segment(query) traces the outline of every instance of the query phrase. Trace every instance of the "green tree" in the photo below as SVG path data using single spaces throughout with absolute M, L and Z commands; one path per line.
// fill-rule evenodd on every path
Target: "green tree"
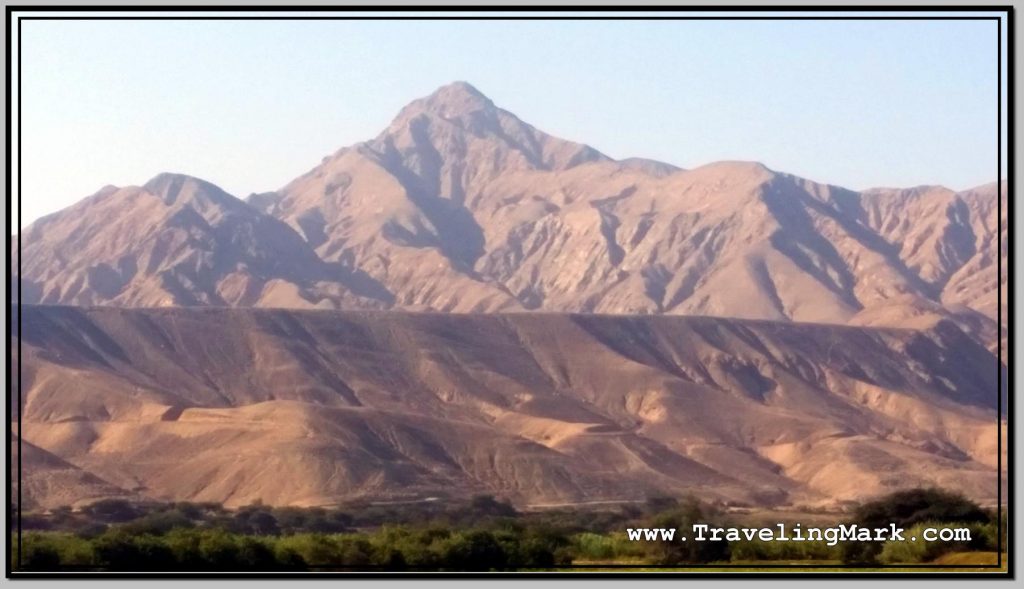
M 242 569 L 239 546 L 236 540 L 236 536 L 222 531 L 217 530 L 204 533 L 200 537 L 198 546 L 200 558 L 209 570 L 238 570 Z
M 53 571 L 58 570 L 61 564 L 61 560 L 58 551 L 50 544 L 38 538 L 30 539 L 27 536 L 23 538 L 23 552 L 21 556 L 20 569 L 28 571 Z M 14 555 L 14 566 L 18 566 L 17 555 Z
M 916 524 L 931 521 L 937 521 L 968 524 L 988 522 L 989 516 L 978 505 L 958 494 L 936 489 L 930 488 L 900 491 L 861 505 L 854 513 L 850 521 L 862 527 L 873 528 L 888 528 L 892 524 L 902 528 L 908 528 Z M 845 563 L 875 564 L 884 546 L 881 542 L 847 542 L 842 545 L 842 558 Z
M 490 531 L 476 530 L 467 533 L 454 535 L 446 541 L 442 556 L 442 562 L 445 569 L 460 571 L 474 571 L 503 570 L 509 566 L 507 555 Z
M 706 541 L 702 542 L 688 541 L 684 542 L 679 540 L 680 536 L 685 536 L 691 532 L 693 524 L 707 524 L 715 527 L 718 515 L 695 499 L 689 497 L 679 507 L 656 516 L 648 527 L 665 529 L 672 528 L 676 530 L 675 539 L 669 541 L 659 540 L 655 547 L 656 559 L 659 564 L 674 565 L 728 561 L 730 557 L 730 549 L 728 541 Z
M 161 571 L 169 570 L 176 565 L 177 561 L 172 550 L 158 537 L 147 535 L 133 536 L 121 530 L 112 530 L 92 540 L 95 562 L 97 566 L 106 570 Z
M 117 523 L 130 521 L 139 517 L 144 513 L 141 507 L 129 501 L 117 499 L 104 499 L 93 503 L 87 506 L 82 509 L 83 513 L 97 520 L 107 523 Z
M 172 510 L 148 514 L 142 516 L 128 523 L 123 525 L 122 529 L 131 534 L 147 534 L 160 535 L 165 534 L 171 530 L 177 528 L 188 528 L 193 526 L 192 520 L 176 509 Z
M 916 537 L 917 541 L 889 541 L 884 543 L 878 556 L 879 561 L 886 564 L 917 563 L 925 563 L 930 562 L 947 553 L 952 552 L 992 550 L 996 547 L 990 543 L 990 537 L 984 529 L 987 524 L 967 524 L 951 522 L 923 522 L 906 529 L 905 534 L 907 540 Z M 960 541 L 925 541 L 923 532 L 928 528 L 967 528 L 970 534 L 970 540 Z
M 273 549 L 260 539 L 245 537 L 240 540 L 238 544 L 238 561 L 240 566 L 245 570 L 263 571 L 274 570 L 280 568 Z

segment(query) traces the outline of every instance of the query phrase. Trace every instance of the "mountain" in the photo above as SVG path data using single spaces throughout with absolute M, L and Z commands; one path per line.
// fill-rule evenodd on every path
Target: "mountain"
M 357 288 L 353 276 L 331 270 L 289 226 L 260 212 L 209 183 L 183 175 L 161 174 L 140 187 L 107 187 L 71 207 L 33 223 L 21 237 L 21 276 L 24 301 L 54 304 L 144 306 L 273 306 L 279 301 L 291 307 L 312 307 L 318 304 L 372 307 L 384 304 L 364 294 L 367 287 Z
M 589 162 L 612 162 L 590 147 L 550 137 L 499 108 L 467 83 L 455 83 L 405 107 L 385 131 L 374 140 L 341 150 L 273 195 L 263 195 L 249 202 L 259 203 L 264 211 L 291 224 L 323 258 L 363 269 L 386 285 L 402 307 L 466 311 L 520 309 L 524 307 L 500 280 L 474 269 L 487 248 L 487 236 L 476 213 L 479 188 L 503 180 L 528 182 L 531 175 L 553 176 Z
M 41 508 L 46 509 L 64 506 L 72 506 L 91 503 L 97 500 L 115 498 L 130 499 L 138 496 L 130 492 L 120 489 L 97 477 L 24 440 L 18 440 L 15 435 L 12 440 L 12 497 L 18 497 L 18 487 L 22 485 L 22 496 L 23 506 L 29 509 Z M 20 478 L 16 469 L 19 453 L 22 459 L 22 470 Z
M 1005 264 L 1005 218 L 998 219 L 998 204 L 1007 200 L 990 185 L 959 193 L 940 187 L 854 191 L 810 181 L 749 162 L 721 162 L 686 170 L 644 159 L 613 160 L 590 147 L 549 136 L 500 108 L 471 85 L 458 81 L 408 105 L 377 138 L 341 149 L 278 191 L 251 195 L 245 204 L 198 180 L 175 176 L 157 178 L 141 188 L 106 189 L 69 209 L 33 224 L 22 237 L 25 302 L 148 306 L 164 304 L 354 309 L 379 308 L 457 312 L 539 311 L 723 316 L 813 322 L 895 325 L 952 319 L 993 346 L 1005 317 L 997 317 L 997 264 Z M 172 183 L 196 187 L 189 198 L 166 198 Z
M 755 505 L 834 504 L 908 486 L 938 484 L 990 503 L 996 495 L 997 435 L 1006 435 L 998 379 L 1007 369 L 995 352 L 1007 344 L 1007 191 L 993 184 L 959 192 L 935 186 L 857 191 L 811 181 L 752 162 L 719 162 L 690 169 L 638 158 L 615 160 L 590 147 L 547 135 L 500 108 L 471 85 L 456 82 L 406 106 L 377 138 L 341 149 L 281 189 L 238 199 L 202 179 L 164 173 L 141 186 L 109 187 L 24 229 L 12 261 L 20 282 L 23 319 L 21 368 L 26 455 L 39 462 L 25 486 L 40 506 L 117 496 L 224 502 L 319 505 L 359 498 L 417 498 L 490 492 L 526 505 L 639 499 L 651 493 L 697 493 L 723 501 Z
M 984 333 L 983 339 L 994 352 L 1000 340 L 1005 351 L 1008 316 L 1007 263 L 1008 257 L 1007 194 L 1005 182 L 997 195 L 997 184 L 993 183 L 960 193 L 939 187 L 922 187 L 906 190 L 873 190 L 862 194 L 860 219 L 890 242 L 900 247 L 900 258 L 929 285 L 934 300 L 965 318 L 964 310 L 970 310 L 992 321 L 974 325 L 970 330 Z M 894 317 L 888 324 L 896 324 Z
M 948 305 L 965 305 L 997 320 L 1000 326 L 1000 335 L 1003 344 L 1002 350 L 1006 350 L 1007 328 L 1009 324 L 1008 312 L 1009 306 L 1007 280 L 1009 274 L 1008 261 L 1008 224 L 1007 189 L 1005 183 L 996 199 L 997 187 L 994 183 L 967 192 L 962 197 L 973 212 L 975 245 L 970 258 L 954 272 L 950 276 L 943 289 L 942 302 Z
M 51 506 L 121 489 L 152 499 L 325 506 L 355 499 L 414 499 L 493 493 L 525 506 L 640 500 L 653 493 L 698 493 L 704 498 L 749 505 L 807 504 L 831 505 L 909 486 L 938 484 L 990 503 L 996 495 L 997 382 L 999 361 L 948 321 L 922 331 L 689 317 L 638 317 L 523 313 L 482 315 L 246 309 L 138 309 L 53 307 L 23 306 L 22 367 L 23 439 L 56 464 L 25 489 L 36 504 Z M 91 485 L 56 484 L 87 472 Z
M 960 243 L 985 237 L 978 231 L 995 200 L 981 189 L 961 195 L 941 189 L 942 207 L 920 190 L 855 192 L 779 173 L 752 162 L 723 162 L 685 171 L 654 162 L 614 161 L 593 149 L 547 136 L 500 108 L 469 85 L 457 82 L 407 106 L 384 132 L 371 141 L 340 150 L 278 192 L 255 199 L 266 212 L 294 226 L 322 257 L 363 269 L 393 292 L 398 306 L 449 311 L 533 310 L 614 313 L 702 314 L 785 320 L 846 322 L 866 309 L 898 298 L 911 308 L 941 306 L 944 284 L 957 270 L 973 276 L 967 260 L 988 244 Z M 930 248 L 910 243 L 892 218 L 901 215 L 904 224 L 914 217 L 917 234 L 944 232 Z M 971 305 L 993 319 L 991 298 L 980 292 Z

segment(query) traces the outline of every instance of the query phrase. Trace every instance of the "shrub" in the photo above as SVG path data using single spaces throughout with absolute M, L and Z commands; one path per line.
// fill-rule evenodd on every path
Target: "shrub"
M 335 536 L 335 541 L 338 548 L 338 564 L 342 566 L 351 567 L 364 567 L 372 563 L 373 555 L 373 548 L 369 541 L 362 537 L 353 535 Z
M 614 540 L 610 536 L 586 532 L 574 537 L 574 552 L 578 558 L 590 560 L 609 560 L 616 556 Z
M 22 537 L 22 548 L 20 570 L 28 570 L 37 571 L 54 570 L 64 565 L 91 565 L 92 553 L 87 542 L 83 553 L 80 540 L 71 535 L 54 533 L 24 533 Z M 18 555 L 18 544 L 16 536 L 12 536 L 10 546 L 11 550 L 12 566 L 19 568 Z
M 238 560 L 241 567 L 246 570 L 273 570 L 280 568 L 275 556 L 273 549 L 263 540 L 249 537 L 244 537 L 239 541 L 238 548 Z
M 123 525 L 122 529 L 131 534 L 145 534 L 160 535 L 165 534 L 171 530 L 177 528 L 188 528 L 193 526 L 192 520 L 178 510 L 171 510 L 162 512 L 145 515 L 128 523 Z
M 302 557 L 293 549 L 288 547 L 276 546 L 274 551 L 274 555 L 276 566 L 282 570 L 302 570 L 306 568 L 306 563 Z
M 770 541 L 766 542 L 756 539 L 750 540 L 744 539 L 730 544 L 731 560 L 736 561 L 755 561 L 759 560 L 772 561 L 827 560 L 840 559 L 842 549 L 838 546 L 828 546 L 827 542 L 815 540 L 811 541 L 790 541 L 784 542 Z
M 179 564 L 184 570 L 194 570 L 204 568 L 204 563 L 200 550 L 201 532 L 197 530 L 179 528 L 168 532 L 164 537 L 165 542 Z
M 656 559 L 659 564 L 672 565 L 728 561 L 730 557 L 730 549 L 728 541 L 682 542 L 677 540 L 659 541 L 654 545 Z M 690 498 L 677 508 L 655 517 L 648 527 L 657 528 L 675 528 L 678 534 L 687 534 L 694 524 L 701 523 L 717 526 L 714 520 L 720 516 L 694 499 Z
M 130 521 L 139 517 L 144 513 L 141 507 L 129 501 L 117 499 L 104 499 L 85 506 L 82 510 L 83 513 L 97 520 L 107 523 L 117 523 Z
M 75 535 L 83 539 L 93 539 L 103 534 L 108 530 L 108 526 L 100 523 L 89 523 L 77 527 L 75 530 Z
M 278 525 L 283 533 L 293 533 L 305 529 L 308 521 L 312 514 L 307 513 L 306 509 L 294 507 L 278 508 L 273 510 L 273 515 L 276 519 Z
M 445 540 L 442 550 L 442 566 L 448 570 L 465 571 L 476 571 L 499 570 L 507 568 L 508 564 L 508 557 L 501 545 L 497 542 L 492 533 L 486 531 L 477 530 L 468 532 L 456 534 Z
M 921 563 L 930 562 L 949 552 L 988 550 L 994 549 L 994 544 L 990 544 L 990 536 L 986 532 L 987 524 L 966 524 L 954 522 L 923 522 L 908 528 L 904 533 L 906 541 L 891 541 L 885 542 L 878 556 L 879 561 L 886 564 Z M 970 541 L 924 541 L 924 531 L 928 528 L 940 529 L 945 528 L 968 528 L 971 537 Z M 910 539 L 916 537 L 916 542 Z
M 862 527 L 875 528 L 889 527 L 892 522 L 899 527 L 908 528 L 916 524 L 932 521 L 940 521 L 958 524 L 985 523 L 990 517 L 976 504 L 966 499 L 961 495 L 936 489 L 915 489 L 898 492 L 865 504 L 855 510 L 852 521 Z M 842 554 L 843 562 L 875 564 L 883 548 L 881 542 L 848 542 L 843 544 Z
M 33 542 L 24 544 L 20 565 L 23 570 L 32 571 L 56 570 L 61 564 L 61 560 L 58 551 L 52 546 L 47 543 L 41 542 Z
M 158 537 L 147 535 L 131 536 L 120 530 L 113 530 L 101 535 L 92 541 L 95 566 L 109 570 L 154 571 L 166 571 L 175 566 L 177 561 L 171 549 Z
M 52 536 L 52 545 L 58 553 L 62 566 L 78 566 L 85 567 L 92 566 L 94 559 L 92 543 L 85 539 L 75 535 L 67 534 L 61 534 Z
M 291 551 L 300 556 L 305 563 L 310 566 L 335 565 L 341 562 L 340 552 L 336 543 L 331 537 L 320 534 L 313 534 L 304 533 L 280 538 L 277 542 L 278 549 Z
M 214 570 L 236 570 L 241 568 L 240 550 L 235 535 L 220 531 L 212 531 L 201 534 L 198 545 L 199 557 L 206 568 Z
M 503 546 L 508 555 L 508 564 L 514 568 L 543 569 L 571 563 L 571 558 L 561 557 L 559 548 L 539 537 L 529 537 Z

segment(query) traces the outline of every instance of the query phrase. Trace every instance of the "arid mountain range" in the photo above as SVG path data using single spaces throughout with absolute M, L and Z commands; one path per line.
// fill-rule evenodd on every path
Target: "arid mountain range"
M 653 494 L 686 493 L 748 505 L 833 504 L 907 486 L 939 484 L 993 503 L 997 492 L 997 359 L 949 321 L 923 331 L 693 317 L 538 314 L 461 314 L 309 311 L 265 309 L 136 309 L 24 306 L 21 355 L 24 435 L 34 454 L 26 460 L 26 484 L 33 502 L 46 507 L 113 494 L 171 500 L 220 501 L 234 507 L 251 503 L 326 505 L 354 499 L 403 500 L 490 493 L 527 505 L 639 500 Z M 63 481 L 82 480 L 69 491 Z
M 162 174 L 140 187 L 107 187 L 70 208 L 35 222 L 22 235 L 24 303 L 137 306 L 244 306 L 345 309 L 399 309 L 474 312 L 535 310 L 624 314 L 659 313 L 838 323 L 879 318 L 871 311 L 896 304 L 915 310 L 972 309 L 997 320 L 997 266 L 1005 257 L 1005 213 L 999 218 L 994 184 L 959 193 L 940 187 L 871 190 L 860 193 L 772 171 L 754 162 L 721 162 L 690 170 L 642 160 L 613 161 L 593 148 L 548 136 L 501 109 L 466 83 L 455 83 L 407 106 L 378 138 L 340 150 L 277 192 L 251 195 L 246 204 L 204 181 L 181 175 Z
M 18 237 L 23 320 L 22 355 L 26 488 L 39 506 L 114 496 L 322 505 L 347 499 L 489 492 L 526 504 L 629 500 L 654 492 L 698 491 L 726 500 L 756 504 L 833 503 L 914 484 L 947 484 L 988 502 L 995 499 L 1000 361 L 994 354 L 1006 330 L 1007 192 L 992 184 L 960 192 L 934 186 L 858 191 L 817 183 L 748 162 L 719 162 L 690 170 L 643 159 L 613 160 L 591 147 L 552 137 L 520 120 L 465 83 L 454 83 L 409 104 L 376 139 L 341 149 L 283 188 L 239 200 L 208 182 L 180 174 L 162 174 L 141 186 L 109 187 L 28 227 Z

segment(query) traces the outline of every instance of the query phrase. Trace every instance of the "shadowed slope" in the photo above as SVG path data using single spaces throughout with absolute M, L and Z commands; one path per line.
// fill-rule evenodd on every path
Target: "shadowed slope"
M 502 316 L 221 309 L 122 310 L 24 307 L 23 367 L 25 439 L 123 488 L 144 488 L 145 496 L 244 503 L 259 499 L 277 504 L 324 504 L 351 498 L 496 493 L 522 504 L 641 498 L 650 492 L 697 492 L 709 497 L 756 504 L 853 499 L 919 483 L 951 484 L 982 500 L 995 495 L 996 359 L 948 321 L 924 332 L 690 317 L 618 317 L 524 314 Z

